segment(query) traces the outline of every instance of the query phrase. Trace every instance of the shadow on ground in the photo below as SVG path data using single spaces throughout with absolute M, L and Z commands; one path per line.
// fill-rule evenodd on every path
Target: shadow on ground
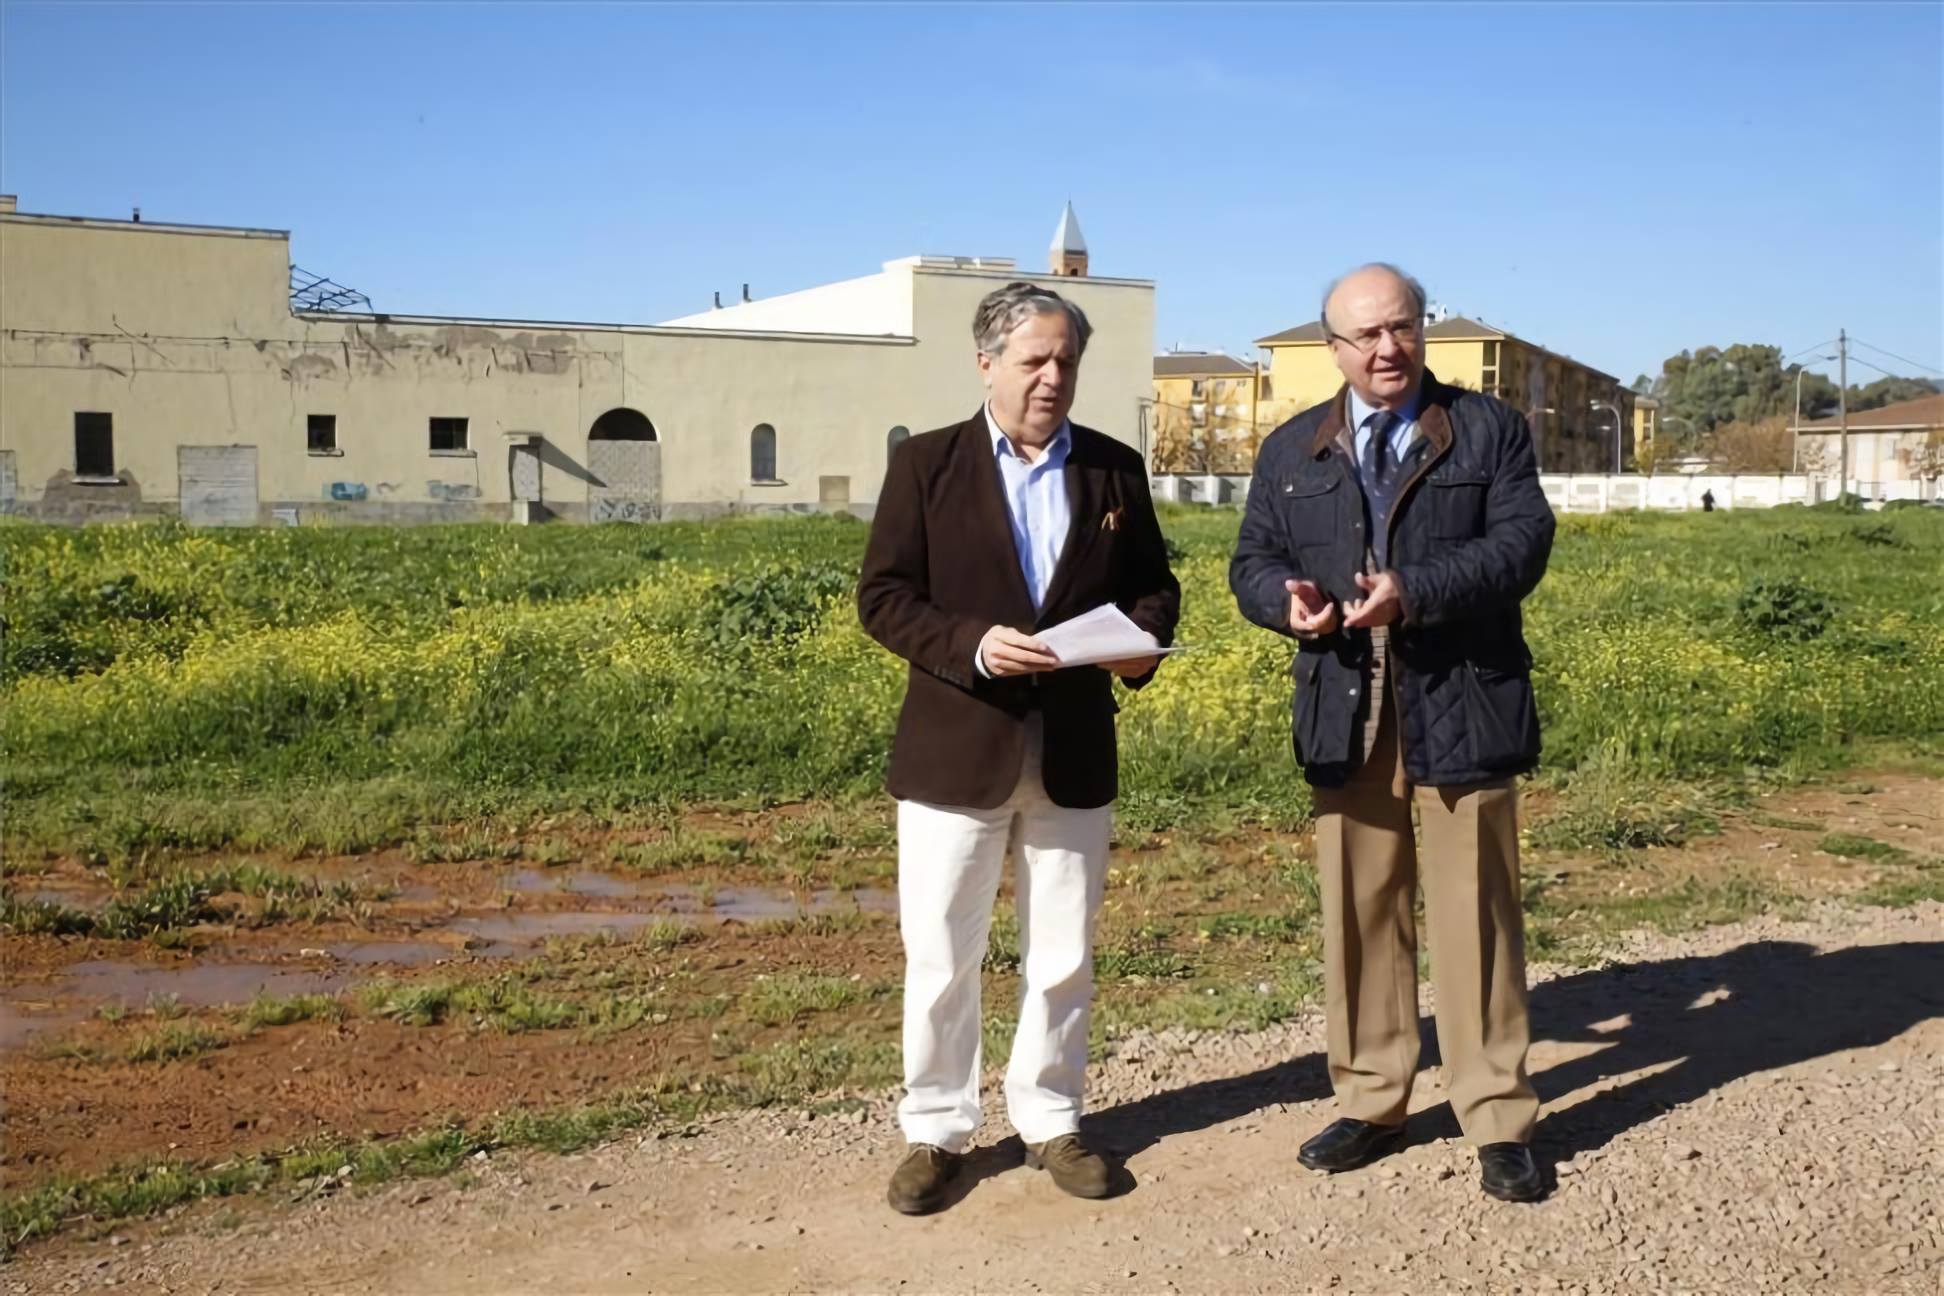
M 1944 1012 L 1944 942 L 1915 942 L 1820 951 L 1807 944 L 1761 940 L 1715 955 L 1611 966 L 1544 982 L 1531 993 L 1534 1042 L 1596 1043 L 1605 1047 L 1537 1073 L 1533 1082 L 1545 1102 L 1650 1068 L 1664 1068 L 1593 1094 L 1570 1107 L 1542 1116 L 1535 1145 L 1548 1158 L 1567 1160 L 1741 1078 L 1852 1049 L 1879 1045 Z M 1088 1136 L 1119 1156 L 1131 1157 L 1172 1136 L 1196 1132 L 1277 1104 L 1317 1101 L 1331 1096 L 1322 1053 L 1312 1053 L 1240 1076 L 1205 1082 L 1101 1111 L 1086 1118 Z M 1448 1104 L 1412 1116 L 1412 1143 L 1459 1133 Z M 1018 1147 L 1010 1140 L 993 1148 L 992 1174 L 1018 1162 Z M 1420 1021 L 1425 1066 L 1437 1063 L 1435 1036 L 1428 1017 Z

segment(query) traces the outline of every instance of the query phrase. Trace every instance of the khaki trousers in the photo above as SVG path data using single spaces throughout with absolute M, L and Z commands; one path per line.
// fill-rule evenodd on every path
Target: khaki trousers
M 1450 788 L 1411 788 L 1403 768 L 1394 701 L 1386 688 L 1374 747 L 1344 788 L 1313 789 L 1324 924 L 1328 1070 L 1342 1115 L 1390 1126 L 1403 1122 L 1419 1056 L 1414 892 L 1421 875 L 1431 947 L 1436 1026 L 1452 1109 L 1469 1143 L 1528 1142 L 1539 1106 L 1525 1071 L 1529 1037 L 1518 856 L 1517 793 L 1511 780 Z M 1413 840 L 1413 804 L 1422 827 L 1424 868 Z

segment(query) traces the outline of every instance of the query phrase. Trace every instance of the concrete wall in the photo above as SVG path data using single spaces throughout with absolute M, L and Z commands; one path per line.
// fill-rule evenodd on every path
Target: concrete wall
M 660 451 L 659 516 L 702 515 L 724 511 L 872 506 L 881 485 L 893 426 L 918 432 L 967 417 L 983 400 L 969 330 L 977 298 L 1016 274 L 894 267 L 873 280 L 835 286 L 839 301 L 875 297 L 910 317 L 905 336 L 658 327 L 538 324 L 425 317 L 289 313 L 287 238 L 277 233 L 0 216 L 0 510 L 76 521 L 174 511 L 180 447 L 253 446 L 262 520 L 404 521 L 511 517 L 513 437 L 538 436 L 542 501 L 553 515 L 582 518 L 599 480 L 588 468 L 589 429 L 609 409 L 636 409 L 653 423 Z M 1097 327 L 1083 371 L 1075 418 L 1137 445 L 1152 349 L 1153 289 L 1146 282 L 1059 280 Z M 75 481 L 75 412 L 112 415 L 115 479 Z M 750 435 L 759 422 L 776 429 L 776 482 L 751 481 Z M 433 452 L 428 421 L 436 416 L 468 419 L 467 448 Z M 310 453 L 305 429 L 311 413 L 336 417 L 337 453 Z
M 1716 509 L 1768 508 L 1786 504 L 1811 504 L 1836 497 L 1836 482 L 1799 475 L 1731 475 L 1541 474 L 1540 483 L 1549 502 L 1557 512 L 1602 512 L 1644 509 L 1659 511 L 1704 511 L 1703 495 L 1712 492 Z M 1150 479 L 1154 497 L 1159 501 L 1241 506 L 1246 500 L 1251 477 L 1246 474 L 1156 474 Z M 1913 481 L 1872 482 L 1852 479 L 1848 490 L 1868 501 L 1937 498 L 1938 490 Z

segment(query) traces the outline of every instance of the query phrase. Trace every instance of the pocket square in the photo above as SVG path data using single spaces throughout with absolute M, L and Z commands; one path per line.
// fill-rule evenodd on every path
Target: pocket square
M 1119 529 L 1124 516 L 1124 506 L 1114 508 L 1105 513 L 1100 524 L 1102 529 L 1115 532 Z

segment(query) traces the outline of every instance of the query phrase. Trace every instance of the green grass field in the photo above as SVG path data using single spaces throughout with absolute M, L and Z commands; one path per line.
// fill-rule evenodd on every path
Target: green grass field
M 813 518 L 636 527 L 194 530 L 164 523 L 77 530 L 0 526 L 6 633 L 0 724 L 7 838 L 16 848 L 114 860 L 157 850 L 353 850 L 409 840 L 427 825 L 520 825 L 561 814 L 605 822 L 701 803 L 841 802 L 875 793 L 902 687 L 902 666 L 859 631 L 851 591 L 867 527 L 849 518 Z M 1539 780 L 1561 794 L 1555 832 L 1585 843 L 1640 844 L 1711 788 L 1855 763 L 1860 746 L 1934 757 L 1944 743 L 1944 514 L 1920 509 L 1874 515 L 1790 508 L 1733 514 L 1564 517 L 1548 578 L 1527 607 L 1547 749 Z M 1153 687 L 1123 700 L 1124 823 L 1161 828 L 1195 815 L 1287 825 L 1308 812 L 1287 746 L 1289 642 L 1243 623 L 1225 587 L 1234 512 L 1184 509 L 1163 512 L 1185 594 L 1181 640 L 1203 646 L 1168 663 Z

